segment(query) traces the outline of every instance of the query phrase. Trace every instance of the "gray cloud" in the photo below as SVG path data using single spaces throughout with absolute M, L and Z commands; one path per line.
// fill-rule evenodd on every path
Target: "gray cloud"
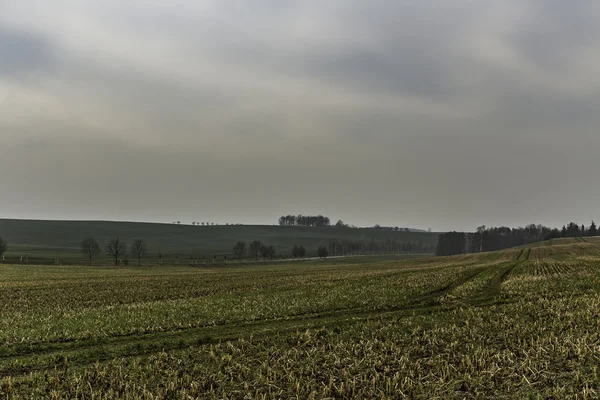
M 33 72 L 46 72 L 53 67 L 55 62 L 53 45 L 44 37 L 28 31 L 14 30 L 4 28 L 0 26 L 0 74 L 9 77 L 14 77 Z
M 552 224 L 593 219 L 599 190 L 590 185 L 600 143 L 598 110 L 600 106 L 600 41 L 599 6 L 589 1 L 509 1 L 497 3 L 427 0 L 329 1 L 217 0 L 160 2 L 139 0 L 90 2 L 7 1 L 0 22 L 0 169 L 13 171 L 4 183 L 13 189 L 1 201 L 1 216 L 162 220 L 274 221 L 281 212 L 320 212 L 358 224 L 406 225 L 439 229 L 471 229 L 483 223 L 520 225 L 533 221 Z

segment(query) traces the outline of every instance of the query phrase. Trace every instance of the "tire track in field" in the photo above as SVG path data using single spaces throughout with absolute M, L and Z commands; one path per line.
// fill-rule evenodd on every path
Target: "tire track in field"
M 523 254 L 525 250 L 523 249 L 521 249 L 521 250 L 518 255 L 517 254 L 516 260 L 519 260 Z
M 465 284 L 466 283 L 475 278 L 486 270 L 486 267 L 477 268 L 474 272 L 468 275 L 464 278 L 453 282 L 440 289 L 431 292 L 421 297 L 424 299 L 429 298 L 432 300 L 434 299 L 438 300 L 442 297 L 446 294 Z M 439 300 L 435 303 L 439 305 Z
M 378 309 L 353 309 L 333 310 L 321 313 L 304 314 L 283 318 L 250 322 L 177 329 L 161 332 L 115 336 L 107 339 L 86 341 L 77 340 L 61 342 L 46 342 L 35 345 L 22 345 L 14 346 L 12 351 L 6 347 L 0 356 L 0 378 L 13 377 L 30 373 L 50 370 L 63 366 L 67 359 L 72 366 L 84 366 L 99 362 L 109 361 L 115 358 L 140 356 L 162 350 L 171 350 L 235 340 L 243 337 L 291 332 L 298 330 L 329 325 L 352 324 L 358 321 L 376 318 L 410 317 L 417 315 L 424 315 L 453 309 L 458 306 L 441 306 L 439 299 L 445 294 L 473 279 L 487 268 L 482 267 L 440 289 L 420 296 L 407 305 L 386 307 Z M 1 365 L 8 360 L 20 362 L 21 365 Z
M 351 308 L 335 308 L 320 312 L 309 312 L 294 314 L 268 319 L 260 319 L 249 321 L 239 321 L 219 324 L 199 325 L 187 327 L 175 327 L 168 330 L 143 333 L 137 332 L 112 335 L 106 338 L 82 339 L 51 340 L 49 341 L 29 343 L 21 345 L 13 345 L 11 347 L 22 347 L 28 349 L 32 349 L 40 347 L 77 347 L 77 344 L 93 341 L 96 344 L 121 340 L 125 341 L 132 337 L 149 337 L 153 335 L 158 335 L 167 332 L 174 332 L 193 331 L 205 329 L 233 326 L 250 326 L 255 324 L 270 323 L 285 320 L 296 320 L 319 317 L 326 317 L 350 314 L 354 315 L 359 314 L 396 311 L 419 308 L 425 306 L 429 306 L 439 305 L 438 298 L 471 280 L 486 270 L 485 267 L 475 269 L 470 273 L 438 289 L 425 293 L 402 305 L 396 305 L 384 306 L 377 308 L 367 308 L 363 307 Z M 13 356 L 8 354 L 0 348 L 0 360 Z M 6 345 L 5 349 L 11 345 Z M 34 353 L 33 349 L 30 353 Z
M 517 266 L 528 260 L 531 249 L 530 248 L 525 260 L 522 260 L 511 263 L 500 271 L 500 273 L 491 278 L 489 282 L 485 285 L 479 293 L 471 297 L 468 302 L 471 306 L 487 304 L 494 304 L 494 302 L 498 302 L 498 297 L 500 296 L 502 284 Z
M 532 249 L 530 248 L 526 248 L 528 249 L 521 249 L 515 260 L 516 261 L 525 261 L 529 260 L 531 253 Z
M 309 319 L 300 323 L 296 320 L 288 321 L 278 324 L 264 324 L 264 326 L 255 326 L 250 329 L 244 326 L 239 329 L 224 332 L 220 331 L 213 335 L 208 332 L 201 336 L 192 336 L 186 337 L 179 332 L 170 332 L 160 336 L 164 341 L 135 340 L 119 345 L 87 347 L 83 350 L 67 351 L 55 351 L 37 359 L 44 364 L 26 365 L 26 357 L 12 358 L 21 364 L 14 367 L 0 368 L 0 379 L 11 378 L 17 385 L 19 378 L 34 373 L 49 372 L 59 370 L 63 367 L 74 368 L 82 368 L 99 363 L 104 363 L 119 358 L 142 357 L 162 351 L 172 351 L 227 342 L 234 342 L 243 339 L 262 337 L 292 333 L 308 329 L 318 329 L 323 328 L 338 329 L 374 318 L 382 320 L 422 316 L 460 309 L 459 305 L 451 306 L 407 309 L 400 311 L 391 311 L 377 312 L 362 316 L 355 316 L 343 318 L 321 318 Z M 474 304 L 471 306 L 481 308 L 504 304 L 510 304 L 515 301 L 499 301 L 495 303 Z M 91 359 L 85 352 L 94 351 Z
M 518 265 L 528 261 L 530 259 L 532 250 L 531 248 L 520 249 L 514 260 L 494 265 L 486 268 L 486 272 L 491 270 L 490 276 L 483 278 L 488 282 L 481 282 L 481 286 L 468 289 L 466 295 L 458 292 L 456 296 L 450 296 L 450 304 L 455 303 L 472 306 L 479 306 L 496 304 L 501 300 L 502 284 Z M 473 291 L 469 295 L 469 290 Z

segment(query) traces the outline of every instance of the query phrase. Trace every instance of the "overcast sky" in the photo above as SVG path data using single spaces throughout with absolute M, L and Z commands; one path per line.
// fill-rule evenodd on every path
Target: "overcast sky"
M 600 216 L 600 2 L 581 0 L 498 1 L 434 0 L 3 0 L 0 4 L 0 217 L 24 218 L 273 223 L 284 213 L 322 214 L 357 225 L 395 225 L 437 230 L 474 229 L 480 224 L 517 226 L 533 222 L 559 226 L 572 220 L 586 223 Z

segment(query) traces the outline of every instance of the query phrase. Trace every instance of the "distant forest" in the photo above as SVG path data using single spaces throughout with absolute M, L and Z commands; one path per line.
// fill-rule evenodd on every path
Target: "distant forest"
M 554 229 L 539 225 L 532 224 L 525 227 L 515 228 L 501 227 L 487 228 L 484 226 L 479 227 L 476 232 L 472 233 L 456 232 L 450 232 L 439 235 L 438 244 L 436 248 L 436 255 L 443 256 L 475 253 L 493 251 L 559 238 L 594 236 L 598 236 L 598 229 L 593 220 L 589 227 L 572 222 L 564 226 L 560 230 L 555 228 Z
M 330 219 L 321 215 L 315 216 L 309 216 L 297 215 L 299 216 L 291 215 L 279 217 L 279 226 L 293 226 L 316 227 L 326 227 L 331 225 Z

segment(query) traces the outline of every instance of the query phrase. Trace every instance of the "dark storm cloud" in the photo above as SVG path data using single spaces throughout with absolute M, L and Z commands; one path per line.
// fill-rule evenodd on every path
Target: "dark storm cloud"
M 170 1 L 112 0 L 88 2 L 27 0 L 5 2 L 0 21 L 0 168 L 15 171 L 5 184 L 14 189 L 2 201 L 3 216 L 61 217 L 158 220 L 197 219 L 272 223 L 281 212 L 325 213 L 358 224 L 405 225 L 438 229 L 471 229 L 482 224 L 561 223 L 594 218 L 595 202 L 586 200 L 600 197 L 600 190 L 590 185 L 600 144 L 598 109 L 600 105 L 600 6 L 587 1 L 446 1 L 270 0 Z

